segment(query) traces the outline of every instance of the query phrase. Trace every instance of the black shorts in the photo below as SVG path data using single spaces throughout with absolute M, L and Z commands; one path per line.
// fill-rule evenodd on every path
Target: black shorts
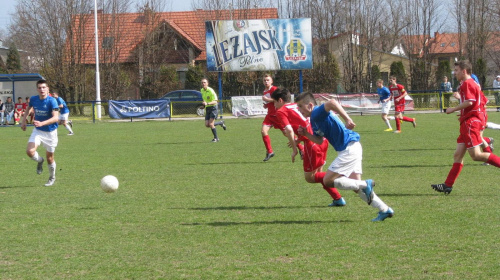
M 205 120 L 216 119 L 217 119 L 218 114 L 217 105 L 213 106 L 210 106 L 205 108 Z

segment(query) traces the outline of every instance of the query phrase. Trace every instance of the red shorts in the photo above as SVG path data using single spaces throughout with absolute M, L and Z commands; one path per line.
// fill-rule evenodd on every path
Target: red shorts
M 482 144 L 483 140 L 481 136 L 481 131 L 483 127 L 483 121 L 477 118 L 469 118 L 460 124 L 460 134 L 457 140 L 457 144 L 465 144 L 466 148 L 468 149 Z
M 267 114 L 262 124 L 268 126 L 274 127 L 276 129 L 281 129 L 279 124 L 278 119 L 276 116 L 277 115 L 271 115 Z
M 311 141 L 305 141 L 304 143 L 303 166 L 304 172 L 311 172 L 316 169 L 324 165 L 326 161 L 328 146 L 328 141 L 325 139 L 322 144 L 317 144 Z
M 404 112 L 405 108 L 405 104 L 396 104 L 395 107 L 395 112 Z

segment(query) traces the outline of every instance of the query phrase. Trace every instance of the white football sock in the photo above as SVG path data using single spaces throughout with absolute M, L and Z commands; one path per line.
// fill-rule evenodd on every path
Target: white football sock
M 360 180 L 356 180 L 348 178 L 344 176 L 341 177 L 334 180 L 334 186 L 339 189 L 350 190 L 356 191 L 362 189 L 366 188 L 367 184 L 366 185 L 366 181 Z
M 393 129 L 392 128 L 390 124 L 389 119 L 388 119 L 384 120 L 384 121 L 389 129 Z
M 500 129 L 500 125 L 498 124 L 493 123 L 491 122 L 487 122 L 487 128 L 492 129 Z
M 49 171 L 49 175 L 51 178 L 55 178 L 56 164 L 55 160 L 52 164 L 48 164 Z
M 388 116 L 388 118 L 387 116 L 388 120 L 395 120 L 395 117 L 393 116 Z
M 373 192 L 373 197 L 372 202 L 370 205 L 375 208 L 382 212 L 383 212 L 387 211 L 389 207 Z M 368 203 L 368 201 L 366 195 L 363 191 L 359 191 L 358 194 L 358 195 L 361 199 L 367 203 Z
M 73 132 L 70 126 L 66 123 L 65 125 L 64 125 L 67 130 L 71 133 L 73 133 Z
M 39 156 L 39 155 L 35 150 L 35 152 L 34 156 L 31 157 L 31 159 L 37 162 L 42 162 L 43 160 L 43 158 Z

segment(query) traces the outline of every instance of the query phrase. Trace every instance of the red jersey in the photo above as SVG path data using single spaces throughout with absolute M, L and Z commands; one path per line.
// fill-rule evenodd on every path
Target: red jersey
M 23 111 L 24 105 L 23 107 L 23 103 L 15 103 L 15 110 L 18 111 Z
M 395 100 L 397 98 L 404 94 L 406 92 L 403 85 L 398 84 L 394 86 L 393 84 L 389 85 L 389 89 L 394 98 L 394 104 L 397 105 L 404 105 L 405 103 L 405 98 L 403 98 L 398 101 Z
M 26 103 L 23 103 L 23 110 L 26 110 L 28 106 L 28 103 L 24 102 Z
M 290 103 L 284 105 L 276 111 L 276 116 L 281 130 L 284 130 L 287 125 L 290 125 L 295 133 L 301 141 L 310 141 L 306 137 L 297 135 L 299 126 L 306 127 L 308 131 L 312 134 L 312 128 L 309 122 L 300 112 L 297 107 L 296 103 Z
M 460 121 L 461 123 L 466 120 L 470 118 L 476 118 L 480 120 L 484 120 L 484 102 L 485 98 L 478 84 L 472 79 L 468 79 L 460 85 L 459 91 L 460 95 L 460 102 L 463 103 L 466 101 L 470 101 L 474 104 L 460 111 Z
M 273 102 L 268 102 L 264 104 L 264 108 L 267 108 L 268 110 L 268 115 L 275 115 L 276 113 L 276 109 Z M 271 88 L 263 92 L 263 96 L 270 98 L 271 98 L 271 94 L 278 88 L 275 86 L 271 86 Z

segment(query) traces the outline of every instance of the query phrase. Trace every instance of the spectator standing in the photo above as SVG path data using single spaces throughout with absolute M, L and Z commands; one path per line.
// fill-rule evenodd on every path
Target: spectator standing
M 0 97 L 0 125 L 3 125 L 4 123 L 4 105 Z
M 443 81 L 441 84 L 441 88 L 440 88 L 443 95 L 444 103 L 444 108 L 448 108 L 449 106 L 449 102 L 452 92 L 453 92 L 451 84 L 448 80 L 448 78 L 447 76 L 443 76 Z
M 495 105 L 499 106 L 500 104 L 500 75 L 498 75 L 493 82 L 494 93 L 495 99 Z M 500 107 L 497 107 L 497 112 L 500 112 Z

